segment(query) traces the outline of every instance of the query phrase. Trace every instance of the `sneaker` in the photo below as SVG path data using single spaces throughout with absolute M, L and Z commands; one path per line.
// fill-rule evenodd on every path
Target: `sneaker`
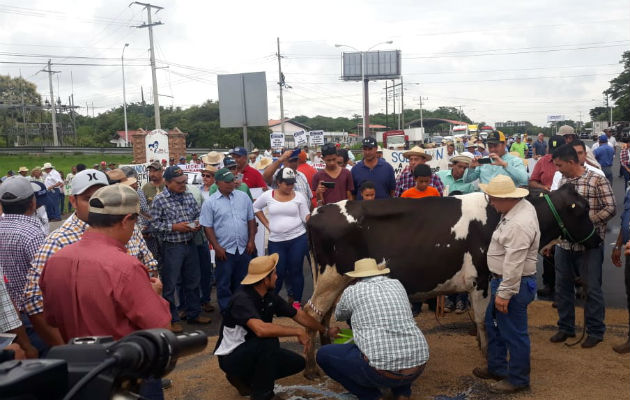
M 164 390 L 169 389 L 171 386 L 172 388 L 172 380 L 170 379 L 162 378 L 161 381 L 161 388 Z
M 300 310 L 301 309 L 301 305 L 299 301 L 295 301 L 292 303 L 292 307 L 297 310 Z
M 489 385 L 488 390 L 493 393 L 502 394 L 509 394 L 514 393 L 528 389 L 529 389 L 529 385 L 519 386 L 514 385 L 506 379 L 501 380 L 501 381 L 493 383 Z
M 465 312 L 467 308 L 464 302 L 460 300 L 460 301 L 457 302 L 455 309 L 455 313 L 457 314 L 461 314 Z

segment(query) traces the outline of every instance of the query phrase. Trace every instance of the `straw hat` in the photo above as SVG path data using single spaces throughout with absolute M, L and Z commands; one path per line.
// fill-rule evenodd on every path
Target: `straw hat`
M 258 170 L 262 170 L 264 169 L 273 163 L 273 161 L 272 159 L 267 157 L 264 157 L 262 158 L 254 164 L 254 168 Z
M 245 278 L 240 283 L 244 285 L 249 285 L 254 284 L 258 282 L 267 276 L 276 266 L 279 259 L 279 256 L 276 252 L 268 256 L 260 256 L 252 259 L 249 264 L 248 269 L 248 273 Z
M 44 163 L 43 167 L 41 168 L 45 170 L 46 169 L 50 169 L 54 168 L 52 164 L 48 162 L 46 163 Z
M 451 163 L 461 162 L 466 164 L 470 164 L 474 158 L 473 154 L 469 152 L 463 152 L 463 153 L 453 157 L 450 160 Z
M 380 275 L 384 275 L 390 273 L 390 269 L 385 267 L 385 264 L 377 265 L 376 260 L 372 258 L 364 258 L 355 262 L 354 271 L 348 272 L 345 275 L 355 278 L 367 277 Z
M 21 172 L 27 172 L 28 174 L 29 170 L 27 167 L 23 166 L 21 166 L 20 168 L 19 166 L 18 173 Z
M 418 146 L 414 146 L 413 148 L 408 151 L 404 152 L 403 155 L 405 158 L 409 158 L 411 156 L 419 156 L 423 158 L 427 161 L 430 161 L 432 158 L 432 156 L 424 151 L 424 149 Z
M 202 161 L 206 164 L 218 164 L 222 162 L 225 156 L 221 153 L 215 151 L 211 151 L 206 155 L 202 156 Z
M 526 197 L 529 193 L 528 189 L 520 188 L 516 188 L 514 182 L 509 176 L 503 175 L 498 175 L 492 178 L 488 184 L 479 184 L 479 187 L 482 191 L 490 196 L 500 198 L 521 198 Z
M 218 168 L 215 167 L 211 165 L 205 165 L 205 166 L 202 170 L 202 172 L 209 172 L 214 173 L 218 171 Z
M 117 168 L 106 172 L 106 174 L 108 177 L 110 181 L 117 182 L 124 185 L 130 186 L 136 183 L 137 179 L 133 177 L 127 177 L 127 176 L 122 170 Z

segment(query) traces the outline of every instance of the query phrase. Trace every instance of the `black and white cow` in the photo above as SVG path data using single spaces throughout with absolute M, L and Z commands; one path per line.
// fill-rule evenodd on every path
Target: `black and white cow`
M 353 270 L 355 260 L 371 257 L 391 269 L 391 277 L 400 280 L 411 298 L 420 300 L 457 292 L 469 292 L 478 334 L 479 344 L 485 355 L 486 337 L 483 323 L 488 300 L 488 287 L 489 275 L 486 254 L 492 234 L 499 220 L 499 215 L 488 203 L 484 193 L 473 193 L 466 195 L 442 198 L 407 199 L 403 198 L 369 201 L 343 201 L 321 207 L 314 211 L 307 225 L 313 260 L 314 293 L 304 310 L 320 321 L 329 318 L 336 300 L 351 280 L 344 273 Z M 549 195 L 572 238 L 577 241 L 588 238 L 584 243 L 588 247 L 597 246 L 601 241 L 597 234 L 592 234 L 593 226 L 588 217 L 589 203 L 577 193 L 572 185 L 566 185 Z M 527 199 L 536 207 L 541 233 L 540 249 L 563 235 L 545 199 L 531 194 Z M 313 352 L 307 355 L 306 377 L 312 377 L 317 372 Z M 313 331 L 310 339 L 316 338 Z

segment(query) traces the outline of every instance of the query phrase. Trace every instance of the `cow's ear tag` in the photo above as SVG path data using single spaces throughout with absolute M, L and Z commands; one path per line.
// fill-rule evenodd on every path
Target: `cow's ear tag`
M 575 208 L 575 204 L 574 202 L 571 206 L 571 208 Z

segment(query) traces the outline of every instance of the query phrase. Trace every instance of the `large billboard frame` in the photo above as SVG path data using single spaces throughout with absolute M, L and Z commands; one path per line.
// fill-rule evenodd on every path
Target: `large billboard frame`
M 401 50 L 390 50 L 382 51 L 359 52 L 342 52 L 342 71 L 341 79 L 345 81 L 361 81 L 365 79 L 371 80 L 398 79 L 401 75 Z M 363 74 L 363 57 L 365 57 L 365 70 Z

